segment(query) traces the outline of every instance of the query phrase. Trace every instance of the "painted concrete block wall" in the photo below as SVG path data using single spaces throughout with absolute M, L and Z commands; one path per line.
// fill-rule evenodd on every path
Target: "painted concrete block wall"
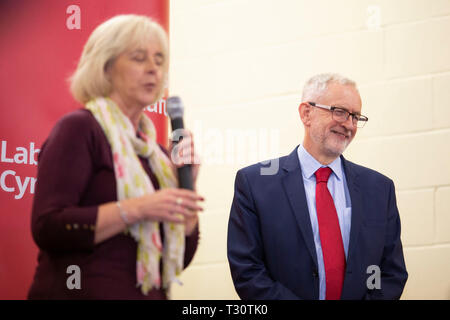
M 289 0 L 172 0 L 170 13 L 171 53 L 170 92 L 181 96 L 186 107 L 185 123 L 193 132 L 203 162 L 198 183 L 198 191 L 206 197 L 205 212 L 201 214 L 201 238 L 198 251 L 192 264 L 182 276 L 183 286 L 173 288 L 173 299 L 238 299 L 232 283 L 226 256 L 226 241 L 228 217 L 232 199 L 235 174 L 238 169 L 255 162 L 290 153 L 303 138 L 303 129 L 297 111 L 303 85 L 310 76 L 322 72 L 337 72 L 352 78 L 358 83 L 363 101 L 363 113 L 369 117 L 369 123 L 362 129 L 344 154 L 348 159 L 379 171 L 394 180 L 402 225 L 402 235 L 407 267 L 410 275 L 402 299 L 450 299 L 450 135 L 450 0 L 323 0 L 313 1 Z

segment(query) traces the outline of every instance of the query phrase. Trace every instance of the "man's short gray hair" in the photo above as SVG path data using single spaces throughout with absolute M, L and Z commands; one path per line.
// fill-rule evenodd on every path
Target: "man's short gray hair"
M 356 83 L 352 80 L 341 75 L 336 73 L 324 73 L 313 76 L 309 79 L 304 86 L 303 91 L 302 98 L 302 102 L 313 101 L 322 95 L 327 88 L 330 83 L 337 83 L 343 85 L 351 85 L 357 89 Z

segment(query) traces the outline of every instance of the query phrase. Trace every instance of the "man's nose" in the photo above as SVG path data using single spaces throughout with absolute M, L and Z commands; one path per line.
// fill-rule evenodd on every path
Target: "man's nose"
M 352 115 L 349 115 L 346 121 L 342 122 L 342 125 L 348 130 L 352 130 L 356 128 L 356 126 L 353 122 L 353 118 Z

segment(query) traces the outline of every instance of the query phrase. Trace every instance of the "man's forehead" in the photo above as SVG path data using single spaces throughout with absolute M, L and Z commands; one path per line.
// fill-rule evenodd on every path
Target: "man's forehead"
M 358 90 L 354 86 L 350 85 L 344 85 L 337 83 L 330 83 L 321 98 L 321 103 L 326 104 L 345 107 L 351 111 L 361 111 L 361 99 Z

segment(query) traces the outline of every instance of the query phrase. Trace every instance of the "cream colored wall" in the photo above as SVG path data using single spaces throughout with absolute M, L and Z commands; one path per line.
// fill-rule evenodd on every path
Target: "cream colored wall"
M 184 287 L 173 287 L 173 299 L 238 299 L 231 280 L 226 255 L 226 241 L 228 217 L 232 199 L 235 173 L 240 167 L 274 156 L 286 155 L 302 140 L 303 130 L 297 111 L 303 84 L 308 77 L 321 72 L 338 72 L 358 81 L 363 101 L 363 113 L 370 118 L 368 125 L 360 131 L 345 154 L 348 159 L 379 171 L 395 181 L 403 231 L 402 235 L 409 278 L 402 299 L 450 299 L 450 0 L 322 0 L 172 0 L 170 12 L 171 56 L 170 91 L 182 97 L 186 107 L 185 124 L 193 130 L 203 162 L 198 185 L 199 192 L 206 197 L 205 211 L 201 216 L 201 238 L 199 248 L 192 265 L 183 273 Z

